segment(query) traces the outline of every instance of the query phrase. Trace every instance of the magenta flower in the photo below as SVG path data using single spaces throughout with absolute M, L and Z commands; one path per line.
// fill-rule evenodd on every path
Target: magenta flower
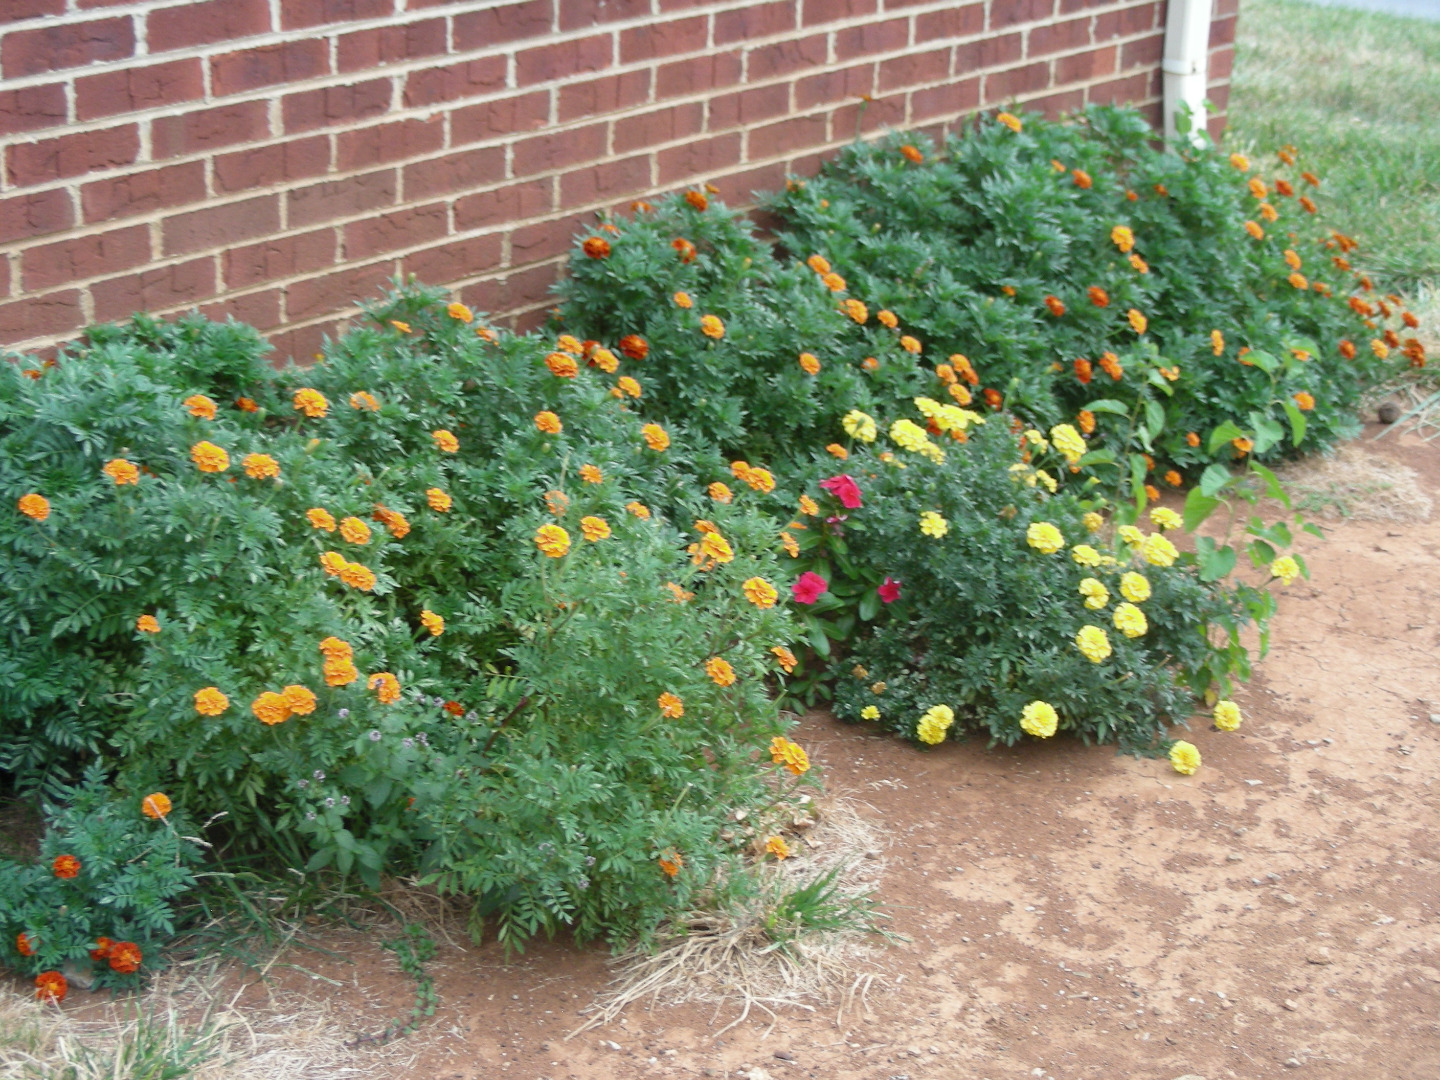
M 901 589 L 901 582 L 887 576 L 882 584 L 877 587 L 877 592 L 882 602 L 886 604 L 892 603 L 900 597 Z
M 792 592 L 797 603 L 809 605 L 815 603 L 819 597 L 828 590 L 828 582 L 821 576 L 813 572 L 807 571 L 792 585 Z
M 819 486 L 836 497 L 843 507 L 847 509 L 856 509 L 862 506 L 861 492 L 858 485 L 852 477 L 846 474 L 841 474 L 829 478 L 821 482 Z

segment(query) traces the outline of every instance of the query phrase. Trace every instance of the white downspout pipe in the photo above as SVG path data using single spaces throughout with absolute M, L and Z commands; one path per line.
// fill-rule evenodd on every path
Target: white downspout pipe
M 1169 0 L 1162 62 L 1164 130 L 1166 136 L 1172 138 L 1177 135 L 1175 120 L 1182 105 L 1188 106 L 1191 114 L 1190 139 L 1194 139 L 1206 130 L 1206 114 L 1205 103 L 1207 90 L 1209 37 L 1212 14 L 1212 0 Z

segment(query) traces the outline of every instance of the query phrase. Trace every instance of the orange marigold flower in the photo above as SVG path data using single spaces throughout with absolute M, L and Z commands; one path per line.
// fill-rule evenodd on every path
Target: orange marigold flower
M 791 558 L 796 558 L 799 554 L 799 548 L 798 543 L 792 535 L 787 531 L 782 531 L 779 535 L 783 548 Z
M 707 675 L 716 685 L 723 687 L 733 685 L 736 680 L 736 675 L 730 663 L 721 657 L 713 657 L 705 662 L 704 668 Z
M 717 340 L 725 337 L 725 326 L 721 319 L 713 315 L 704 315 L 700 321 L 700 330 L 706 336 Z
M 292 715 L 309 715 L 313 713 L 316 707 L 317 699 L 315 694 L 302 684 L 292 684 L 284 687 L 280 693 Z
M 708 486 L 707 492 L 712 499 L 718 502 L 729 504 L 732 500 L 733 494 L 730 488 L 722 482 L 717 481 Z
M 1313 214 L 1317 213 L 1317 205 L 1307 196 L 1300 196 L 1299 202 L 1303 209 L 1308 213 Z
M 381 672 L 370 675 L 367 681 L 367 689 L 376 691 L 376 696 L 379 703 L 384 704 L 390 704 L 399 700 L 401 695 L 401 687 L 397 678 L 389 672 Z
M 403 539 L 412 528 L 403 514 L 389 509 L 381 505 L 377 504 L 371 518 L 383 523 L 395 539 Z
M 1295 164 L 1295 151 L 1291 148 L 1287 146 L 1277 151 L 1277 156 L 1284 164 L 1292 166 Z
M 38 974 L 35 979 L 36 992 L 35 996 L 39 1001 L 57 1004 L 65 998 L 68 992 L 68 983 L 64 975 L 58 971 L 51 970 Z
M 1294 193 L 1293 186 L 1286 180 L 1278 178 L 1275 181 L 1275 190 L 1277 195 L 1284 197 L 1291 197 Z
M 808 495 L 802 494 L 799 498 L 799 510 L 801 514 L 809 516 L 817 516 L 819 512 L 818 504 Z
M 840 460 L 843 461 L 848 459 L 849 453 L 846 448 L 838 444 L 832 443 L 825 447 L 826 451 Z
M 107 937 L 102 936 L 97 939 L 96 948 L 88 951 L 92 961 L 97 961 L 106 960 L 114 946 L 115 942 Z
M 810 767 L 808 756 L 803 748 L 782 736 L 774 736 L 771 741 L 770 748 L 773 763 L 784 766 L 793 775 L 799 776 L 808 771 Z
M 413 331 L 409 323 L 401 320 L 393 320 L 389 320 L 390 325 L 403 334 L 408 334 Z
M 869 371 L 876 371 L 880 365 L 878 359 L 872 356 L 863 359 L 861 365 L 864 370 Z
M 1145 315 L 1144 315 L 1136 309 L 1132 308 L 1127 311 L 1127 319 L 1133 331 L 1138 335 L 1142 335 L 1146 332 L 1148 325 L 1148 321 Z
M 1301 176 L 1304 181 L 1312 186 L 1320 186 L 1321 181 L 1316 175 L 1308 171 L 1302 172 Z
M 50 503 L 45 497 L 36 493 L 30 493 L 20 498 L 17 502 L 17 508 L 21 514 L 37 521 L 43 521 L 47 519 L 51 511 Z
M 1116 225 L 1111 229 L 1110 237 L 1112 241 L 1123 254 L 1131 251 L 1134 245 L 1134 237 L 1131 229 L 1123 225 Z
M 1408 328 L 1416 330 L 1419 326 L 1419 318 L 1409 311 L 1404 311 L 1401 316 L 1403 324 Z
M 192 416 L 206 420 L 213 420 L 217 412 L 216 403 L 207 396 L 198 394 L 186 398 L 182 403 Z
M 905 335 L 899 339 L 900 346 L 906 351 L 917 355 L 923 350 L 920 341 L 913 336 Z
M 1006 284 L 1000 286 L 1000 291 L 1008 297 L 1013 297 L 1017 295 L 1017 290 L 1011 285 Z
M 642 336 L 631 334 L 621 338 L 618 344 L 620 351 L 629 358 L 636 361 L 642 361 L 647 358 L 649 350 L 648 342 Z
M 113 480 L 116 486 L 122 486 L 128 484 L 138 485 L 139 475 L 139 470 L 134 464 L 124 459 L 119 458 L 110 460 L 103 468 L 102 472 Z
M 618 368 L 618 361 L 613 352 L 605 348 L 595 348 L 591 354 L 590 361 L 591 366 L 598 366 L 608 374 L 613 374 Z
M 680 586 L 673 582 L 667 582 L 665 587 L 671 594 L 673 602 L 678 603 L 685 603 L 694 598 L 694 594 L 685 590 Z
M 169 814 L 172 808 L 172 803 L 168 796 L 160 792 L 153 792 L 142 799 L 141 809 L 144 816 L 154 819 L 163 819 Z
M 300 388 L 293 396 L 293 408 L 311 418 L 324 417 L 328 411 L 328 401 L 320 392 L 311 388 Z
M 693 261 L 696 257 L 697 253 L 697 249 L 695 245 L 686 239 L 682 238 L 677 238 L 672 241 L 672 247 L 678 252 L 681 262 L 687 264 Z
M 580 477 L 584 482 L 592 484 L 599 484 L 603 482 L 603 475 L 602 470 L 592 464 L 581 465 L 579 472 Z
M 1287 279 L 1288 283 L 1293 287 L 1300 290 L 1308 289 L 1309 281 L 1301 273 L 1295 272 L 1289 275 Z
M 657 702 L 663 717 L 668 718 L 678 718 L 684 715 L 684 708 L 682 699 L 676 695 L 668 691 L 661 694 Z
M 458 453 L 459 445 L 458 440 L 448 429 L 437 429 L 431 433 L 433 441 L 437 448 L 446 453 Z
M 1186 434 L 1185 438 L 1186 444 L 1192 448 L 1198 447 L 1201 441 L 1198 433 L 1191 431 Z
M 673 294 L 672 301 L 679 307 L 683 309 L 688 309 L 693 307 L 693 301 L 687 292 L 679 291 Z
M 717 564 L 724 564 L 733 561 L 734 553 L 728 541 L 718 531 L 712 523 L 697 521 L 696 528 L 703 533 L 700 543 L 691 546 L 692 561 L 706 570 L 712 569 Z
M 68 854 L 61 854 L 52 861 L 52 872 L 56 878 L 69 880 L 77 877 L 81 869 L 81 862 L 76 856 Z
M 629 376 L 622 376 L 617 382 L 615 389 L 620 394 L 627 394 L 633 398 L 637 398 L 641 396 L 641 387 L 637 380 Z
M 557 350 L 576 356 L 582 355 L 583 350 L 583 346 L 581 342 L 571 334 L 561 334 L 556 341 L 556 346 Z
M 1231 440 L 1231 443 L 1238 455 L 1242 457 L 1248 454 L 1253 448 L 1253 442 L 1247 438 L 1240 437 Z
M 570 549 L 570 538 L 566 530 L 557 525 L 547 524 L 539 527 L 533 540 L 544 555 L 553 558 L 563 557 Z
M 327 551 L 320 555 L 319 560 L 323 570 L 328 576 L 339 576 L 347 564 L 347 560 L 339 552 Z
M 210 686 L 195 692 L 193 696 L 195 710 L 198 714 L 208 716 L 218 716 L 228 709 L 230 703 L 228 697 L 216 687 Z
M 1007 112 L 1001 112 L 996 115 L 995 119 L 999 122 L 1012 130 L 1012 132 L 1019 133 L 1022 129 L 1022 121 L 1014 115 Z
M 818 254 L 812 254 L 806 261 L 807 266 L 816 274 L 823 275 L 831 272 L 832 267 L 828 260 Z
M 453 302 L 447 305 L 447 314 L 451 318 L 468 324 L 472 322 L 474 317 L 470 308 L 463 303 Z
M 1302 267 L 1302 261 L 1297 252 L 1292 249 L 1286 249 L 1283 253 L 1283 257 L 1288 267 L 1292 270 L 1299 271 Z
M 775 486 L 774 476 L 767 470 L 759 467 L 751 467 L 741 479 L 754 490 L 767 494 L 773 491 Z
M 672 879 L 677 876 L 684 864 L 682 856 L 678 852 L 670 851 L 658 858 L 658 863 L 663 872 Z
M 958 378 L 953 367 L 949 364 L 942 363 L 935 367 L 935 372 L 936 376 L 941 382 L 947 386 L 952 386 L 957 382 Z
M 1232 153 L 1229 157 L 1229 163 L 1235 168 L 1240 171 L 1248 171 L 1250 167 L 1249 159 L 1244 155 L 1237 153 Z
M 379 410 L 379 402 L 373 395 L 366 391 L 358 391 L 351 394 L 348 400 L 350 405 L 353 409 L 374 412 Z
M 1044 303 L 1051 315 L 1058 318 L 1065 314 L 1066 308 L 1064 304 L 1058 297 L 1051 295 L 1047 295 L 1044 299 Z
M 877 321 L 888 328 L 893 329 L 897 328 L 898 324 L 898 319 L 896 315 L 887 309 L 882 309 L 876 312 Z
M 306 511 L 306 516 L 311 525 L 315 528 L 334 533 L 337 527 L 336 521 L 328 511 L 322 508 L 312 508 Z
M 708 209 L 708 199 L 704 192 L 695 190 L 691 190 L 686 192 L 684 197 L 686 202 L 697 211 L 703 212 Z
M 1144 490 L 1148 498 L 1153 501 L 1159 499 L 1160 493 L 1158 489 L 1152 484 L 1144 484 Z
M 539 431 L 549 434 L 558 434 L 562 431 L 563 426 L 558 415 L 551 411 L 545 410 L 536 414 L 534 418 L 534 424 Z
M 562 491 L 552 490 L 545 493 L 545 499 L 548 511 L 557 517 L 562 517 L 568 511 L 569 499 Z
M 1178 471 L 1171 469 L 1164 474 L 1164 480 L 1170 486 L 1179 488 L 1182 483 L 1182 476 Z
M 652 515 L 648 507 L 637 501 L 632 501 L 626 504 L 625 509 L 633 515 L 642 520 L 649 520 Z
M 1376 357 L 1382 360 L 1388 358 L 1389 353 L 1389 349 L 1385 342 L 1380 339 L 1372 339 L 1371 344 L 1372 351 Z
M 227 470 L 230 463 L 228 453 L 222 448 L 207 441 L 202 441 L 193 445 L 191 449 L 191 458 L 199 470 L 206 473 L 218 473 Z
M 1075 374 L 1079 382 L 1083 385 L 1087 385 L 1091 382 L 1093 375 L 1093 368 L 1091 362 L 1085 358 L 1077 358 L 1073 363 Z
M 594 259 L 605 259 L 611 254 L 611 247 L 608 241 L 601 237 L 592 236 L 585 239 L 581 246 L 585 255 Z
M 327 657 L 322 666 L 324 679 L 327 685 L 333 687 L 348 685 L 359 678 L 359 672 L 349 657 Z
M 1247 220 L 1244 224 L 1245 231 L 1253 238 L 1257 240 L 1263 239 L 1265 235 L 1264 229 L 1256 222 L 1252 220 Z
M 1263 199 L 1267 196 L 1268 190 L 1265 184 L 1261 178 L 1257 176 L 1251 178 L 1248 183 L 1248 188 L 1252 196 L 1258 200 Z
M 1307 392 L 1302 391 L 1294 394 L 1293 397 L 1298 408 L 1302 411 L 1310 411 L 1314 409 L 1315 405 L 1315 400 L 1313 396 Z
M 1263 202 L 1259 204 L 1258 210 L 1261 217 L 1265 220 L 1272 223 L 1278 220 L 1278 212 L 1269 202 Z
M 1093 285 L 1087 288 L 1087 295 L 1089 299 L 1095 306 L 1103 308 L 1108 306 L 1110 300 L 1107 292 L 1103 288 Z
M 241 396 L 236 398 L 235 406 L 243 412 L 252 413 L 257 412 L 259 408 L 258 404 L 252 399 L 248 397 Z
M 117 972 L 124 974 L 131 974 L 138 970 L 143 960 L 143 953 L 139 946 L 133 942 L 121 941 L 113 944 L 110 950 L 108 958 L 110 967 Z
M 1132 253 L 1127 257 L 1130 264 L 1139 274 L 1148 274 L 1150 269 L 1149 264 L 1137 253 Z
M 368 544 L 371 538 L 371 530 L 364 522 L 355 517 L 346 517 L 339 524 L 339 530 L 343 539 L 350 543 L 360 545 Z
M 1003 405 L 1003 396 L 999 391 L 992 388 L 987 388 L 983 390 L 982 395 L 988 407 L 997 410 Z
M 440 512 L 447 512 L 452 508 L 453 502 L 451 497 L 441 489 L 432 487 L 426 490 L 427 502 L 431 509 Z
M 899 153 L 909 161 L 916 164 L 920 164 L 924 162 L 924 155 L 918 148 L 910 144 L 904 144 L 899 149 Z
M 138 632 L 153 633 L 159 633 L 161 628 L 158 622 L 153 615 L 147 614 L 141 614 L 136 621 L 136 628 Z
M 670 438 L 667 432 L 657 424 L 649 423 L 642 427 L 642 436 L 650 449 L 659 452 L 666 450 L 670 444 Z
M 338 575 L 343 583 L 350 587 L 365 591 L 371 591 L 377 582 L 377 578 L 373 571 L 359 563 L 353 562 L 347 562 Z
M 445 627 L 445 621 L 443 617 L 428 609 L 422 609 L 419 616 L 420 623 L 430 632 L 431 636 L 437 637 L 444 633 Z
M 840 309 L 856 323 L 862 325 L 868 320 L 869 313 L 865 304 L 857 299 L 852 298 L 845 300 Z
M 1163 197 L 1167 197 L 1169 194 L 1168 190 L 1164 184 L 1156 183 L 1153 188 L 1156 194 Z
M 353 655 L 353 648 L 343 640 L 330 635 L 319 643 L 318 648 L 327 658 L 336 659 L 350 659 Z
M 779 594 L 774 586 L 760 577 L 752 577 L 742 582 L 742 591 L 747 600 L 759 608 L 766 609 L 774 606 Z
M 1093 412 L 1089 410 L 1081 410 L 1077 415 L 1077 422 L 1080 429 L 1083 434 L 1088 435 L 1092 434 L 1096 427 L 1096 418 Z
M 783 837 L 779 836 L 771 836 L 766 840 L 765 851 L 780 860 L 784 860 L 792 854 L 791 849 Z
M 821 368 L 821 364 L 818 358 L 808 352 L 802 352 L 798 358 L 799 365 L 805 373 L 812 376 L 818 374 Z
M 792 673 L 798 662 L 792 651 L 783 646 L 775 646 L 770 649 L 772 654 L 776 657 L 779 664 L 787 674 Z
M 38 939 L 32 937 L 26 933 L 23 932 L 17 935 L 16 942 L 16 947 L 21 956 L 33 956 L 39 944 Z
M 1386 344 L 1393 348 L 1400 347 L 1400 340 L 1398 335 L 1395 331 L 1387 329 L 1383 333 L 1382 337 Z
M 847 287 L 847 282 L 840 274 L 833 272 L 822 275 L 821 281 L 830 291 L 835 292 L 844 291 Z
M 1100 367 L 1115 381 L 1120 381 L 1123 376 L 1123 368 L 1117 356 L 1111 352 L 1106 352 L 1101 356 Z
M 583 537 L 586 541 L 595 542 L 611 537 L 611 528 L 604 519 L 597 516 L 585 516 L 580 519 L 580 525 Z
M 1076 186 L 1082 189 L 1090 189 L 1093 183 L 1092 179 L 1088 173 L 1082 169 L 1076 168 L 1071 171 L 1072 180 Z
M 545 364 L 552 374 L 561 378 L 574 378 L 578 373 L 578 366 L 572 357 L 562 352 L 552 352 L 545 357 Z
M 250 453 L 241 461 L 245 474 L 254 479 L 262 479 L 278 477 L 281 471 L 278 464 L 273 457 L 265 454 Z

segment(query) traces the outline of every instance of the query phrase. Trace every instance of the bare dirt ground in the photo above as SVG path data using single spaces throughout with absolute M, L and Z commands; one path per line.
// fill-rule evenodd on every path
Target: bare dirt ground
M 1188 737 L 1205 757 L 1197 776 L 1180 777 L 1162 760 L 1139 760 L 1062 741 L 989 751 L 980 743 L 950 743 L 928 753 L 815 712 L 796 735 L 824 771 L 829 790 L 855 798 L 889 839 L 879 896 L 904 942 L 879 953 L 867 1006 L 784 1012 L 772 1031 L 764 1017 L 713 1037 L 735 1014 L 710 1007 L 632 1008 L 619 1023 L 566 1040 L 609 977 L 605 953 L 546 943 L 509 962 L 495 945 L 444 944 L 433 966 L 441 1006 L 404 1064 L 354 1050 L 349 1073 L 421 1080 L 611 1080 L 693 1076 L 854 1080 L 1150 1080 L 1297 1077 L 1415 1080 L 1440 1077 L 1440 611 L 1440 543 L 1433 524 L 1332 523 L 1328 540 L 1303 542 L 1313 577 L 1284 590 L 1270 654 L 1238 698 L 1247 718 L 1239 733 L 1218 733 L 1197 717 Z M 352 1031 L 373 1031 L 410 1006 L 412 989 L 372 935 L 325 933 L 320 942 L 349 961 L 299 954 L 293 968 L 271 970 L 289 992 L 304 988 L 353 1015 Z M 1423 492 L 1440 498 L 1440 445 L 1390 438 L 1365 446 L 1416 469 Z M 262 1009 L 267 991 L 257 982 L 241 1001 Z

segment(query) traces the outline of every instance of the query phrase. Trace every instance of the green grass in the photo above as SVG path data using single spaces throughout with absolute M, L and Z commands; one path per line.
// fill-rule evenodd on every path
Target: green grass
M 1317 173 L 1324 183 L 1316 196 L 1328 225 L 1355 237 L 1363 246 L 1353 261 L 1388 287 L 1414 294 L 1431 294 L 1440 280 L 1440 51 L 1440 22 L 1322 7 L 1295 0 L 1243 0 L 1240 16 L 1228 139 L 1266 165 L 1274 164 L 1274 150 L 1289 142 L 1300 149 L 1299 166 Z

